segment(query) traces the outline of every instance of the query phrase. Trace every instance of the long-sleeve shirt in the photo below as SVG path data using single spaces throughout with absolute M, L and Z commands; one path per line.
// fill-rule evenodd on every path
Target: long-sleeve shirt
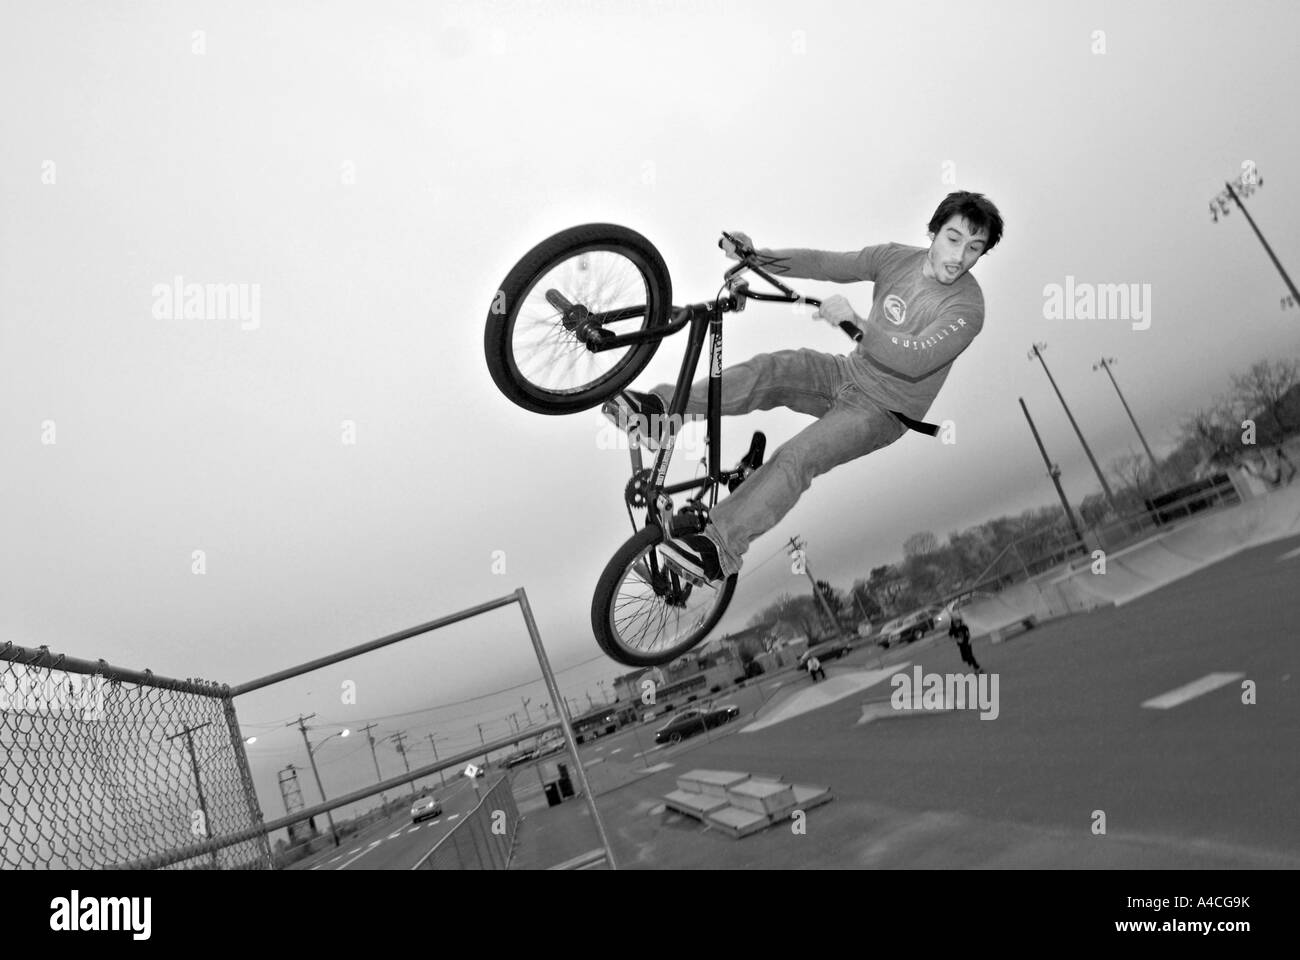
M 798 249 L 765 249 L 757 251 L 773 275 L 843 283 L 873 281 L 872 306 L 863 326 L 864 334 L 855 351 L 852 366 L 859 388 L 883 407 L 922 420 L 945 381 L 952 364 L 983 328 L 984 300 L 978 282 L 967 272 L 949 286 L 922 275 L 927 253 L 926 248 L 890 243 L 845 253 Z

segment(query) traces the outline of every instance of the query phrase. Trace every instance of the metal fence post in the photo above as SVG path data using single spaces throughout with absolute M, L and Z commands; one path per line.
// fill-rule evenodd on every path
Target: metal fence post
M 536 623 L 525 590 L 519 587 L 515 593 L 540 665 L 553 703 L 557 705 L 557 713 L 561 721 L 564 738 L 569 749 L 585 799 L 597 829 L 610 869 L 617 869 L 612 847 L 581 762 L 566 708 L 548 658 L 542 645 Z

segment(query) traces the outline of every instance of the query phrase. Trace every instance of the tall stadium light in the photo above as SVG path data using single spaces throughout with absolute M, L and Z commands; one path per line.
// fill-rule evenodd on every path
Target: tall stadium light
M 1246 161 L 1243 165 L 1243 170 L 1234 182 L 1225 182 L 1225 188 L 1209 204 L 1213 222 L 1218 223 L 1221 215 L 1226 217 L 1230 212 L 1229 200 L 1233 201 L 1243 214 L 1274 265 L 1281 275 L 1290 293 L 1290 297 L 1292 305 L 1300 305 L 1300 293 L 1258 228 L 1242 200 L 1263 186 L 1263 181 L 1252 161 Z M 1287 300 L 1283 297 L 1283 306 L 1287 306 Z
M 1112 509 L 1118 515 L 1119 509 L 1115 501 L 1114 496 L 1106 479 L 1090 449 L 1080 429 L 1053 378 L 1042 355 L 1042 350 L 1046 349 L 1046 343 L 1034 343 L 1028 357 L 1032 362 L 1035 358 L 1040 362 L 1053 388 L 1061 402 L 1068 418 L 1099 480 L 1105 496 Z
M 1100 369 L 1105 369 L 1113 384 L 1124 408 L 1130 419 L 1148 457 L 1151 462 L 1154 476 L 1162 488 L 1166 485 L 1162 476 L 1157 462 L 1134 416 L 1125 399 L 1109 366 L 1118 362 L 1115 358 L 1102 357 L 1092 368 L 1094 372 Z

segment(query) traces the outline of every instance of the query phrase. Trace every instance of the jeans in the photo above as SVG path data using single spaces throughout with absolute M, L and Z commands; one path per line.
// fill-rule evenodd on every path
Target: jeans
M 803 349 L 760 355 L 722 371 L 721 412 L 724 416 L 783 407 L 818 418 L 785 443 L 733 493 L 712 509 L 705 533 L 718 548 L 721 570 L 726 576 L 737 573 L 751 541 L 775 526 L 791 509 L 816 476 L 896 441 L 907 429 L 855 385 L 851 371 L 858 359 Z M 689 417 L 707 414 L 708 377 L 693 383 L 686 412 Z M 675 385 L 663 384 L 652 390 L 668 410 Z

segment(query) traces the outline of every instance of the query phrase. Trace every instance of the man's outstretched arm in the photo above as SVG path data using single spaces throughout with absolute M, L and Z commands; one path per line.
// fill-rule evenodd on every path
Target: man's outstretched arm
M 781 276 L 843 283 L 875 280 L 878 268 L 877 264 L 879 247 L 867 247 L 857 252 L 834 252 L 795 248 L 787 249 L 773 249 L 763 248 L 756 251 L 762 268 L 776 276 Z

